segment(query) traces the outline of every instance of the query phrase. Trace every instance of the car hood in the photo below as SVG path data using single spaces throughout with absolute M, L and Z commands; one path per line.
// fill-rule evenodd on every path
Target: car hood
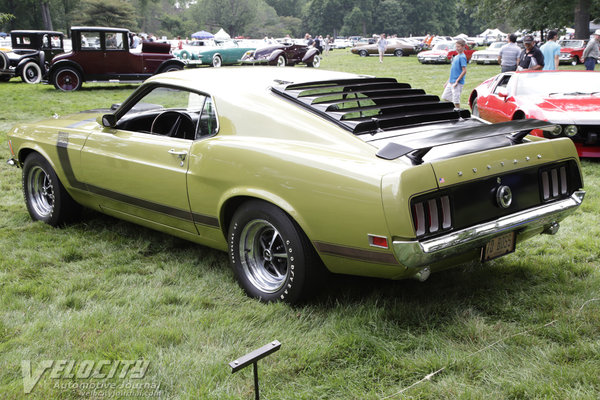
M 427 51 L 425 51 L 418 54 L 421 56 L 447 56 L 448 52 L 449 51 L 443 51 L 435 50 L 437 51 L 429 50 Z
M 543 117 L 549 121 L 558 123 L 583 124 L 598 124 L 600 121 L 600 95 L 596 96 L 566 96 L 547 98 L 540 101 L 539 98 L 531 96 L 530 99 L 531 103 L 539 110 L 541 115 L 536 117 Z
M 560 51 L 563 53 L 566 53 L 574 51 L 580 51 L 584 49 L 582 48 L 572 48 L 564 47 L 563 49 L 562 47 Z

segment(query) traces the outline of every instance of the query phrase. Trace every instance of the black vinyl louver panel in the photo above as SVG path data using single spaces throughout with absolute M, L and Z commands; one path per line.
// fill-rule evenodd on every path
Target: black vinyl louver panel
M 394 78 L 365 78 L 363 79 L 349 79 L 333 81 L 324 81 L 295 84 L 282 84 L 276 87 L 271 87 L 273 92 L 297 103 L 356 134 L 370 133 L 395 129 L 416 124 L 456 120 L 470 116 L 467 110 L 455 111 L 452 102 L 441 102 L 438 96 L 426 94 L 423 90 L 411 88 L 409 84 L 397 82 Z

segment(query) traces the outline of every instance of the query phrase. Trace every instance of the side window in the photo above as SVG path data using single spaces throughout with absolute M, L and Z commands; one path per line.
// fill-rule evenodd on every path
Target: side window
M 42 48 L 46 48 L 44 49 L 50 48 L 50 42 L 49 35 L 45 33 L 42 39 Z
M 161 86 L 153 89 L 145 95 L 126 113 L 122 116 L 117 124 L 118 129 L 133 131 L 150 134 L 191 140 L 212 135 L 217 132 L 218 124 L 212 100 L 209 96 L 183 89 Z
M 506 75 L 502 77 L 494 90 L 493 94 L 497 94 L 501 91 L 507 92 L 506 91 L 506 89 L 511 77 L 511 75 Z
M 81 41 L 81 50 L 101 50 L 101 41 L 100 32 L 83 31 L 80 33 Z
M 122 32 L 119 32 L 115 33 L 106 33 L 106 49 L 109 50 L 119 50 L 124 48 L 123 44 L 124 40 L 124 33 Z

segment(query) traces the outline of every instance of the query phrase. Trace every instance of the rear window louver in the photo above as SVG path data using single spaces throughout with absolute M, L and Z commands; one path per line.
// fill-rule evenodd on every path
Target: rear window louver
M 362 78 L 292 84 L 282 84 L 272 87 L 273 92 L 300 105 L 356 134 L 371 133 L 383 130 L 390 130 L 417 124 L 463 119 L 471 115 L 467 110 L 455 111 L 453 103 L 440 101 L 439 97 L 434 95 L 428 95 L 421 89 L 413 89 L 409 84 L 397 82 L 394 78 Z

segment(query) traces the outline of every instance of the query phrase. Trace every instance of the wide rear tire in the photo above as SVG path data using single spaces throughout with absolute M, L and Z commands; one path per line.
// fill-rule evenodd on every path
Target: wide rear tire
M 234 213 L 228 234 L 230 264 L 239 284 L 249 296 L 268 302 L 281 301 L 289 303 L 296 303 L 307 297 L 314 289 L 318 280 L 317 275 L 323 268 L 318 255 L 301 229 L 284 211 L 273 205 L 259 200 L 252 200 L 245 203 Z

